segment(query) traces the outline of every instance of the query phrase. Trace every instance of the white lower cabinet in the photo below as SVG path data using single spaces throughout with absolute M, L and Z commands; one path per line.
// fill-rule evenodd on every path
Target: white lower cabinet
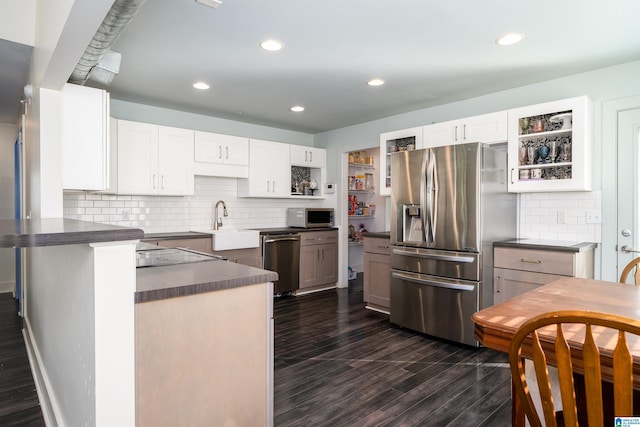
M 261 140 L 251 139 L 249 142 L 249 177 L 246 179 L 238 179 L 238 197 L 290 198 L 291 186 L 291 171 L 289 159 L 290 151 L 289 144 Z
M 423 131 L 423 142 L 425 148 L 474 142 L 494 143 L 507 141 L 507 111 L 492 113 L 469 117 L 462 119 L 438 123 L 430 125 L 424 126 Z
M 146 195 L 194 195 L 193 149 L 193 131 L 186 129 L 175 128 L 144 123 L 117 120 L 117 194 Z

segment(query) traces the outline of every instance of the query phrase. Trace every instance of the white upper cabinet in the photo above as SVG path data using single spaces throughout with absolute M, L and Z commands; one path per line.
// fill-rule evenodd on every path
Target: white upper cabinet
M 262 140 L 250 139 L 249 144 L 249 175 L 247 179 L 238 179 L 238 197 L 253 197 L 286 198 L 290 197 L 291 181 L 291 171 L 289 159 L 290 149 L 288 144 Z
M 397 151 L 418 149 L 423 148 L 423 126 L 390 132 L 380 134 L 380 195 L 390 196 L 391 186 L 390 154 Z
M 194 195 L 193 152 L 193 131 L 151 124 L 118 120 L 117 125 L 117 162 L 118 166 L 117 193 L 122 194 L 161 195 Z
M 63 188 L 77 190 L 106 190 L 109 185 L 109 167 L 110 157 L 109 94 L 103 90 L 71 84 L 65 84 L 61 92 L 62 113 L 62 154 Z
M 194 158 L 195 162 L 194 169 L 196 175 L 247 178 L 249 171 L 249 139 L 240 137 L 207 132 L 195 131 L 194 140 Z
M 433 147 L 475 142 L 493 143 L 507 141 L 507 111 L 503 111 L 470 117 L 462 119 L 450 121 L 424 126 L 423 133 L 424 147 Z
M 514 192 L 587 191 L 591 190 L 592 172 L 592 156 L 593 142 L 592 137 L 593 103 L 585 96 L 577 97 L 509 110 L 508 162 L 509 166 L 509 191 Z
M 290 162 L 292 166 L 303 166 L 317 168 L 324 168 L 326 165 L 326 150 L 324 149 L 312 147 L 295 145 L 290 145 Z

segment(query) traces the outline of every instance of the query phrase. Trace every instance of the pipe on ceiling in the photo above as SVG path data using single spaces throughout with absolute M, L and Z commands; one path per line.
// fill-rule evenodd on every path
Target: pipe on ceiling
M 132 19 L 146 0 L 115 0 L 115 1 L 78 62 L 69 79 L 69 82 L 84 85 L 89 77 L 90 72 L 100 61 L 109 50 L 124 29 Z

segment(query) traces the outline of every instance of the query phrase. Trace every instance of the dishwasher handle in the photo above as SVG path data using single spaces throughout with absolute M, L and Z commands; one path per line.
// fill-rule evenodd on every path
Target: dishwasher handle
M 440 281 L 425 279 L 412 274 L 403 273 L 399 272 L 392 272 L 392 278 L 396 278 L 410 282 L 426 285 L 449 289 L 465 291 L 473 291 L 477 288 L 472 285 L 459 284 L 453 283 L 449 283 Z
M 283 241 L 297 241 L 301 240 L 299 235 L 295 235 L 291 236 L 287 236 L 277 237 L 265 238 L 262 243 L 271 243 Z

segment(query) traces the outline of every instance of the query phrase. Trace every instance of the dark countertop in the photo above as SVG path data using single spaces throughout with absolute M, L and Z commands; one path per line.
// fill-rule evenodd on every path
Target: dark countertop
M 377 232 L 365 231 L 367 232 L 363 232 L 363 236 L 366 238 L 367 237 L 380 238 L 390 239 L 390 231 L 381 232 Z
M 597 247 L 597 243 L 589 242 L 581 242 L 561 241 L 549 240 L 527 239 L 516 239 L 512 240 L 494 242 L 494 247 L 508 247 L 524 249 L 544 250 L 548 250 L 566 252 L 583 252 L 595 249 Z
M 219 260 L 209 261 L 158 267 L 136 268 L 136 275 L 137 280 L 135 296 L 135 303 L 141 303 L 164 299 L 234 288 L 274 281 L 278 279 L 277 273 L 231 262 Z
M 147 240 L 152 240 L 196 238 L 205 238 L 210 237 L 210 234 L 204 232 L 190 231 L 186 231 L 182 232 L 151 233 L 145 234 L 144 239 Z M 320 231 L 338 230 L 338 227 L 324 228 L 309 228 L 287 227 L 276 227 L 274 228 L 250 228 L 253 230 L 258 230 L 261 235 L 281 234 L 305 232 Z
M 200 238 L 208 238 L 212 235 L 203 232 L 189 231 L 183 232 L 176 232 L 154 233 L 145 233 L 144 238 L 146 240 L 162 240 L 177 239 Z
M 144 231 L 139 229 L 61 218 L 53 218 L 49 219 L 15 220 L 0 220 L 0 247 L 6 248 L 21 247 L 31 247 L 65 245 L 114 241 L 137 240 L 144 238 Z
M 288 227 L 279 227 L 277 228 L 254 228 L 254 230 L 259 230 L 261 235 L 285 234 L 290 233 L 309 232 L 320 231 L 325 231 L 338 230 L 338 227 L 320 228 L 310 228 Z

